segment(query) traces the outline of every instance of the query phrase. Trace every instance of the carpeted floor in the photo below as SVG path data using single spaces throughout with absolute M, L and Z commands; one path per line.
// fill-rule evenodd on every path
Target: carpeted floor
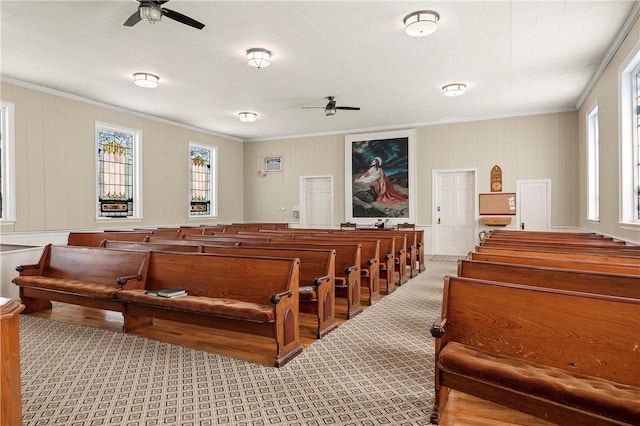
M 428 329 L 440 311 L 443 275 L 455 273 L 456 263 L 451 261 L 429 261 L 425 272 L 307 348 L 297 357 L 280 369 L 260 365 L 125 334 L 22 315 L 20 319 L 23 425 L 355 425 L 428 425 L 433 399 L 433 341 Z

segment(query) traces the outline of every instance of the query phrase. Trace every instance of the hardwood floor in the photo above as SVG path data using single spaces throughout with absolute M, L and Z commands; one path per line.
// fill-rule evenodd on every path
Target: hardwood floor
M 508 408 L 473 396 L 456 391 L 450 391 L 449 398 L 447 404 L 447 408 L 440 418 L 439 426 L 505 426 L 509 425 L 528 426 L 549 426 L 554 424 L 533 416 L 513 410 Z

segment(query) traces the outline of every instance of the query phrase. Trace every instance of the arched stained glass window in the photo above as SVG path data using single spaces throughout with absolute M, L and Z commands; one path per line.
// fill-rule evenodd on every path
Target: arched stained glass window
M 213 160 L 215 156 L 214 148 L 190 143 L 189 147 L 190 151 L 190 173 L 189 177 L 190 189 L 190 216 L 209 216 L 213 214 L 212 204 L 213 182 L 214 184 L 213 165 Z
M 129 217 L 134 216 L 135 174 L 135 154 L 139 133 L 107 127 L 97 126 L 98 185 L 99 217 Z

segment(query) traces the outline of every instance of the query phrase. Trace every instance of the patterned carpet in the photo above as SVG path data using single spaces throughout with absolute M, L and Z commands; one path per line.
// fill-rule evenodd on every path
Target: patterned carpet
M 296 425 L 428 425 L 433 399 L 433 342 L 428 329 L 440 311 L 443 275 L 455 273 L 456 263 L 448 261 L 429 261 L 426 271 L 320 340 L 305 348 L 304 352 L 280 369 L 264 366 L 135 336 L 28 316 L 20 316 L 23 419 L 25 425 Z

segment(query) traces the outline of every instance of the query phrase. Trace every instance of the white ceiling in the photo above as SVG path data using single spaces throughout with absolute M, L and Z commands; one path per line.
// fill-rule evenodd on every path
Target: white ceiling
M 574 109 L 637 1 L 328 1 L 198 1 L 172 0 L 164 6 L 206 24 L 201 31 L 166 18 L 154 25 L 143 21 L 131 28 L 121 25 L 138 8 L 136 1 L 1 1 L 1 75 L 5 81 L 18 80 L 244 140 L 392 128 L 423 123 L 436 123 Z M 440 15 L 439 29 L 429 37 L 413 38 L 405 35 L 402 20 L 407 14 L 420 9 L 436 10 Z M 256 46 L 273 51 L 271 67 L 258 69 L 247 66 L 245 50 Z M 361 111 L 340 111 L 328 118 L 322 109 L 301 109 L 309 105 L 324 106 L 328 95 L 336 96 L 337 105 L 360 106 Z M 132 84 L 132 73 L 146 71 L 160 76 L 159 88 L 143 89 Z M 455 82 L 467 83 L 467 94 L 452 98 L 442 96 L 441 86 Z M 240 111 L 255 111 L 259 120 L 250 124 L 237 120 Z

